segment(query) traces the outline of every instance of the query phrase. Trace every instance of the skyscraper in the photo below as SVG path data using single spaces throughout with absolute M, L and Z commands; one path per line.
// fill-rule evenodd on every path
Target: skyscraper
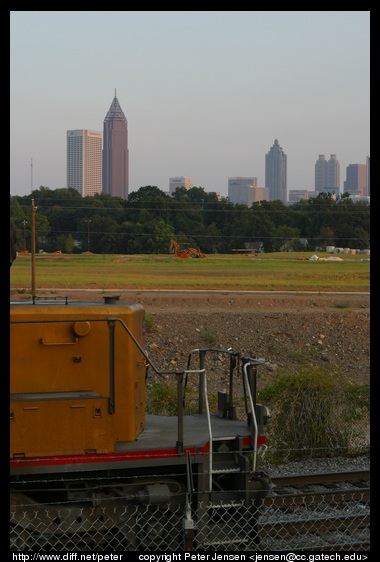
M 327 162 L 324 154 L 320 154 L 315 166 L 315 191 L 320 193 L 325 192 L 329 192 L 337 196 L 340 192 L 340 164 L 335 154 L 330 154 L 330 158 Z
M 327 162 L 324 154 L 320 154 L 318 159 L 315 165 L 315 191 L 322 192 L 326 186 L 327 178 Z
M 102 192 L 102 135 L 101 131 L 77 129 L 67 131 L 67 186 L 76 189 L 83 197 L 92 195 Z
M 353 195 L 367 196 L 367 164 L 349 164 L 346 170 L 346 181 L 344 181 L 344 187 L 343 191 L 344 193 L 348 192 Z
M 275 139 L 274 143 L 267 154 L 265 156 L 265 187 L 269 188 L 269 196 L 271 201 L 276 200 L 280 200 L 285 204 L 287 201 L 287 157 L 280 146 L 277 139 Z
M 253 201 L 253 197 L 251 194 L 252 188 L 257 187 L 257 177 L 247 177 L 238 176 L 234 177 L 228 177 L 228 198 L 232 203 L 237 204 L 242 204 L 246 205 L 250 207 Z
M 340 190 L 340 164 L 337 159 L 335 154 L 331 154 L 328 162 L 327 163 L 327 176 L 326 178 L 327 182 L 326 186 L 326 190 L 339 196 Z
M 228 178 L 228 197 L 229 201 L 235 204 L 243 204 L 251 207 L 252 203 L 262 201 L 269 201 L 269 189 L 257 185 L 258 182 L 257 177 L 247 177 L 237 176 Z
M 366 158 L 367 174 L 367 178 L 366 182 L 367 188 L 367 196 L 370 197 L 370 156 L 367 156 Z
M 125 199 L 128 199 L 129 187 L 129 161 L 128 138 L 128 127 L 127 120 L 120 106 L 115 89 L 115 95 L 109 110 L 104 120 L 103 131 L 103 155 L 102 162 L 103 168 L 102 191 L 107 194 Z

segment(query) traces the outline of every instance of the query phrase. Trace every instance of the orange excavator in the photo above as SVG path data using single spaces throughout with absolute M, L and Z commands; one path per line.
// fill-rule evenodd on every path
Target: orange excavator
M 193 248 L 188 248 L 188 251 L 190 255 L 190 257 L 199 258 L 206 258 L 206 255 L 198 250 L 199 249 Z
M 169 248 L 169 253 L 174 253 L 175 258 L 176 257 L 183 258 L 190 258 L 188 257 L 197 258 L 204 258 L 207 256 L 195 248 L 188 247 L 184 248 L 181 248 L 180 244 L 173 240 L 171 240 Z
M 180 244 L 173 240 L 171 240 L 169 248 L 169 253 L 174 253 L 175 258 L 176 257 L 183 258 L 189 258 L 190 256 L 188 249 L 181 249 Z

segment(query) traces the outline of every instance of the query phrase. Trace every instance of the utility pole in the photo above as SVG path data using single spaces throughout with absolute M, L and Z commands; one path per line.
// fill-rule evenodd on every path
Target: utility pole
M 31 157 L 31 194 L 33 191 L 33 160 Z
M 32 297 L 33 303 L 36 297 L 36 289 L 35 270 L 36 262 L 35 264 L 36 254 L 35 231 L 35 216 L 36 208 L 34 203 L 34 199 L 32 199 L 31 222 L 31 240 L 32 262 Z
M 27 222 L 25 218 L 23 221 L 24 231 L 24 250 L 26 254 L 26 226 Z
M 88 226 L 87 238 L 88 248 L 88 252 L 90 252 L 90 229 L 91 219 L 85 219 L 86 222 Z

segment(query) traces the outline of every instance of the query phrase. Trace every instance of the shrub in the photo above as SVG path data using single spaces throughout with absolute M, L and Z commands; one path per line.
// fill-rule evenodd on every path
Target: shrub
M 177 385 L 172 382 L 162 382 L 158 381 L 150 384 L 147 391 L 147 414 L 174 416 L 178 414 Z M 199 406 L 198 401 L 199 397 L 198 393 L 198 389 L 186 384 L 184 406 L 184 411 L 185 415 L 196 414 Z M 209 392 L 208 397 L 209 407 L 213 412 L 217 407 L 217 395 Z
M 145 326 L 147 330 L 151 329 L 153 327 L 154 323 L 154 319 L 152 314 L 148 312 L 145 312 Z
M 210 332 L 205 330 L 200 333 L 200 336 L 204 343 L 211 345 L 215 343 L 216 339 L 216 336 Z
M 298 372 L 286 375 L 281 374 L 274 378 L 272 383 L 260 391 L 259 400 L 270 407 L 271 419 L 268 428 L 269 459 L 275 462 L 286 462 L 311 458 L 343 455 L 360 451 L 365 445 L 362 436 L 364 423 L 369 428 L 369 387 L 353 385 L 347 382 L 339 372 L 325 367 L 301 367 Z
M 155 382 L 150 385 L 147 395 L 147 402 L 146 406 L 148 414 L 163 415 L 177 415 L 177 389 L 176 385 L 169 385 L 162 382 Z

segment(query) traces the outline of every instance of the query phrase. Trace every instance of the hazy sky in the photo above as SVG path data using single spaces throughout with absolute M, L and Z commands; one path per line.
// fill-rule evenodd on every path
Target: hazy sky
M 10 11 L 10 195 L 25 195 L 42 185 L 51 189 L 66 187 L 66 132 L 70 129 L 91 129 L 103 131 L 103 121 L 111 105 L 115 91 L 128 123 L 129 147 L 129 191 L 135 191 L 142 186 L 153 185 L 168 192 L 170 176 L 190 176 L 195 186 L 227 196 L 229 176 L 256 176 L 260 187 L 265 185 L 265 156 L 276 138 L 287 156 L 287 189 L 314 189 L 314 167 L 319 154 L 336 154 L 340 164 L 341 192 L 348 164 L 365 163 L 370 151 L 370 11 Z

